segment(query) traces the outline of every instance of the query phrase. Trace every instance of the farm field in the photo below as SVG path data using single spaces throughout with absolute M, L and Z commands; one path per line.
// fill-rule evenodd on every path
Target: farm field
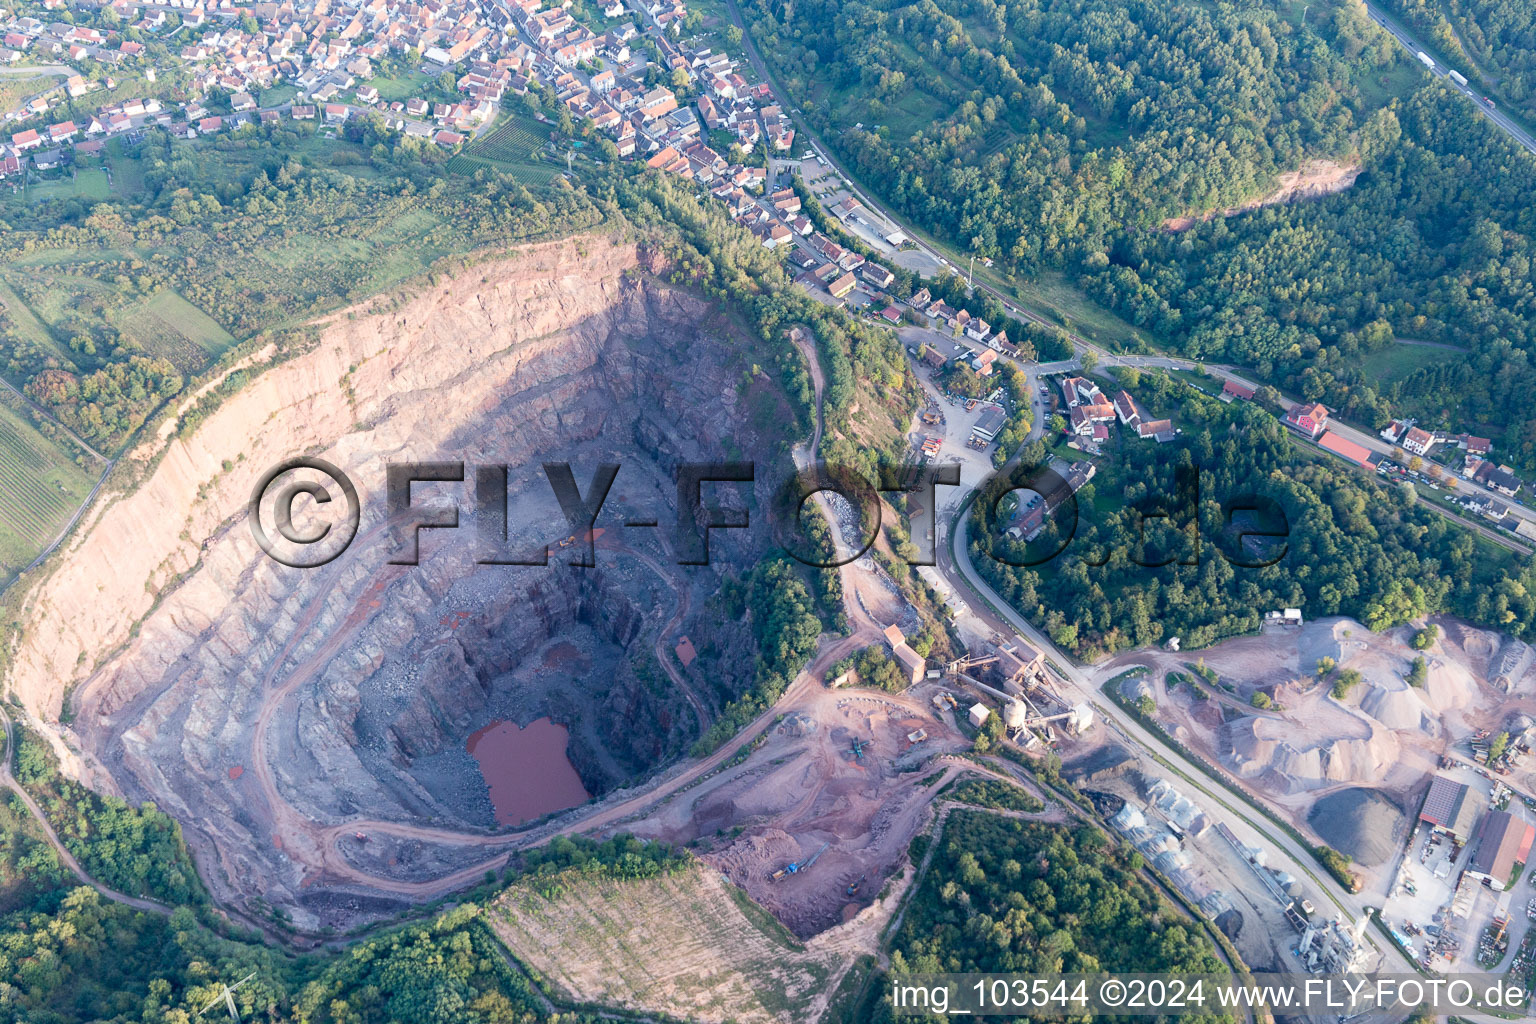
M 1365 355 L 1361 361 L 1361 367 L 1369 379 L 1380 381 L 1384 386 L 1406 378 L 1419 369 L 1465 358 L 1465 353 L 1440 346 L 1415 344 L 1399 341 Z
M 449 161 L 446 168 L 453 174 L 471 175 L 483 168 L 511 175 L 529 184 L 546 184 L 562 174 L 563 166 L 556 164 L 543 165 L 530 163 L 517 163 L 494 160 L 460 153 Z
M 446 165 L 451 173 L 470 175 L 481 169 L 488 169 L 511 175 L 529 184 L 544 184 L 556 179 L 564 170 L 563 162 L 543 151 L 551 128 L 521 113 L 508 116 L 480 139 L 472 143 Z M 535 153 L 542 155 L 540 161 L 532 158 Z
M 93 477 L 73 462 L 69 450 L 43 436 L 31 422 L 29 410 L 8 390 L 0 389 L 0 585 L 6 584 L 35 558 L 68 522 L 95 484 Z
M 549 136 L 551 128 L 528 116 L 516 114 L 510 116 L 486 135 L 468 147 L 466 152 L 474 156 L 495 161 L 514 163 L 527 161 L 533 153 L 542 150 Z
M 602 879 L 578 874 L 528 880 L 505 891 L 487 911 L 487 922 L 521 961 L 566 998 L 580 1002 L 595 1001 L 638 1012 L 666 1013 L 669 1018 L 742 1022 L 796 1021 L 816 1019 L 816 1003 L 832 994 L 850 958 L 837 952 L 800 946 L 781 926 L 708 868 L 696 867 L 670 876 L 639 880 Z
M 92 332 L 89 325 L 100 320 L 150 354 L 168 359 L 184 372 L 198 372 L 236 341 L 217 321 L 173 289 L 162 285 L 147 294 L 114 281 L 132 255 L 109 249 L 89 250 L 68 248 L 40 250 L 16 256 L 0 274 L 0 299 L 6 315 L 32 343 L 54 350 L 67 364 L 77 360 L 61 346 L 62 339 Z
M 124 335 L 135 339 L 149 352 L 169 359 L 183 370 L 198 370 L 225 351 L 236 340 L 215 321 L 176 292 L 166 289 L 117 311 L 111 318 Z

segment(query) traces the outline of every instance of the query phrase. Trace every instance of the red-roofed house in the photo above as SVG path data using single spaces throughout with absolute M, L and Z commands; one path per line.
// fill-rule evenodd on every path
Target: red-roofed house
M 1417 427 L 1412 427 L 1402 436 L 1401 443 L 1404 449 L 1418 455 L 1427 455 L 1437 442 L 1437 438 L 1435 434 Z
M 1117 394 L 1113 404 L 1116 414 L 1121 423 L 1128 426 L 1133 426 L 1141 420 L 1141 413 L 1131 395 L 1123 390 Z
M 1228 379 L 1224 381 L 1221 397 L 1225 402 L 1233 399 L 1252 400 L 1255 394 L 1255 389 Z
M 1294 405 L 1284 418 L 1286 424 L 1309 438 L 1314 440 L 1327 429 L 1328 409 L 1319 402 Z
M 1317 441 L 1320 446 L 1362 467 L 1371 468 L 1370 458 L 1372 453 L 1367 448 L 1346 439 L 1331 431 L 1325 431 Z

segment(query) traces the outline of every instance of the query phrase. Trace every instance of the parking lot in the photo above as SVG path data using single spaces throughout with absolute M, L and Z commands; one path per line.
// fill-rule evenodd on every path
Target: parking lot
M 935 371 L 925 364 L 913 361 L 913 369 L 929 397 L 930 406 L 943 415 L 943 424 L 928 424 L 923 422 L 921 409 L 913 426 L 910 437 L 915 448 L 919 448 L 925 438 L 937 438 L 941 442 L 937 456 L 933 460 L 934 464 L 951 463 L 961 466 L 961 486 L 939 488 L 940 515 L 954 512 L 965 495 L 982 484 L 994 471 L 991 458 L 993 444 L 978 448 L 969 444 L 973 427 L 984 411 L 986 403 L 978 401 L 972 409 L 966 409 L 967 400 L 947 398 L 934 378 Z
M 843 228 L 856 235 L 885 259 L 902 267 L 930 277 L 940 271 L 940 263 L 919 250 L 909 247 L 901 250 L 886 239 L 900 228 L 864 206 L 858 214 L 846 221 L 839 221 Z M 800 176 L 831 217 L 831 207 L 844 199 L 856 199 L 836 172 L 813 155 L 810 159 L 771 160 L 769 174 L 775 177 L 792 172 Z

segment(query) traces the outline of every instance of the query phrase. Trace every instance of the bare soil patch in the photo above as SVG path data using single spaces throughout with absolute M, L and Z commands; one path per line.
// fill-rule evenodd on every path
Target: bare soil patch
M 1264 196 L 1228 208 L 1166 219 L 1163 223 L 1164 229 L 1173 232 L 1181 232 L 1199 223 L 1218 217 L 1227 217 L 1268 206 L 1332 195 L 1351 187 L 1361 172 L 1360 165 L 1352 162 L 1346 164 L 1328 160 L 1312 160 L 1297 170 L 1283 173 L 1278 177 L 1276 190 Z

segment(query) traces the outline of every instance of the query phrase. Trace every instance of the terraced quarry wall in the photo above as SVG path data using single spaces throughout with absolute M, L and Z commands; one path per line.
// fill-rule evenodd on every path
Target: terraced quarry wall
M 596 796 L 683 753 L 717 707 L 680 687 L 651 654 L 663 634 L 687 632 L 729 572 L 753 564 L 767 531 L 718 531 L 710 540 L 712 567 L 682 567 L 669 549 L 679 464 L 747 457 L 763 466 L 756 482 L 710 495 L 728 507 L 766 506 L 797 418 L 775 382 L 752 368 L 764 355 L 720 310 L 645 273 L 636 244 L 602 236 L 532 246 L 392 300 L 388 297 L 329 318 L 312 349 L 274 365 L 250 367 L 251 381 L 185 434 L 171 433 L 138 489 L 99 501 L 49 578 L 29 593 L 7 684 L 64 751 L 67 771 L 133 800 L 151 799 L 182 822 L 215 895 L 258 914 L 276 908 L 302 928 L 347 927 L 472 879 L 483 864 L 506 850 L 465 738 L 492 721 L 550 717 L 570 728 L 569 757 Z M 361 530 L 343 556 L 319 569 L 288 568 L 262 555 L 246 519 L 253 487 L 268 468 L 299 454 L 317 455 L 344 469 L 360 492 Z M 423 534 L 421 564 L 402 566 L 385 513 L 386 465 L 436 460 L 466 462 L 463 485 L 415 485 L 416 504 L 459 505 L 463 530 Z M 574 568 L 557 542 L 570 533 L 541 464 L 568 461 L 583 494 L 598 464 L 621 466 L 603 515 L 658 519 L 658 529 L 629 531 L 609 517 L 595 568 Z M 475 465 L 508 466 L 508 548 L 521 553 L 546 543 L 557 553 L 548 566 L 480 565 L 474 499 Z M 715 700 L 751 683 L 750 653 L 736 678 L 717 682 Z

